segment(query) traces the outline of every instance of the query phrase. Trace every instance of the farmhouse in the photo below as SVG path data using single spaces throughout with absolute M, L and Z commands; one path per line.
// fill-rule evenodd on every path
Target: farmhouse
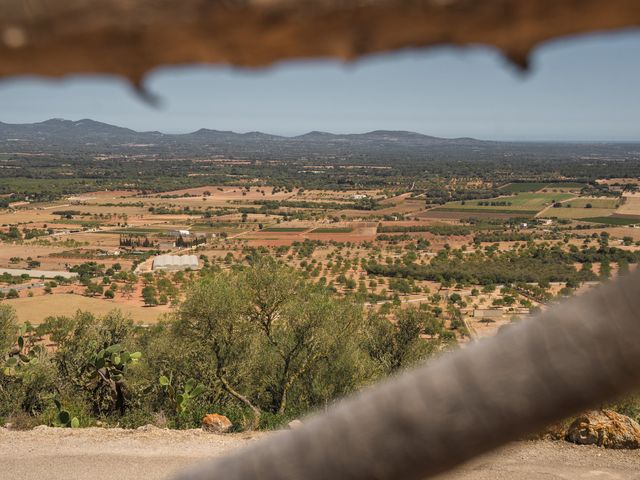
M 187 237 L 191 235 L 190 231 L 188 230 L 171 230 L 169 233 L 169 235 L 176 237 Z
M 161 255 L 154 258 L 152 268 L 155 271 L 163 270 L 170 271 L 175 271 L 198 268 L 199 264 L 197 256 L 193 255 L 185 255 L 181 256 L 177 255 Z

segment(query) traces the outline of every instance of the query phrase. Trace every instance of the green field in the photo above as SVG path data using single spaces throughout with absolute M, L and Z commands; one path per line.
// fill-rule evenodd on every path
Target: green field
M 567 182 L 558 182 L 556 183 L 550 183 L 546 184 L 544 188 L 549 188 L 554 189 L 552 188 L 563 189 L 579 189 L 585 186 L 586 185 L 585 183 Z
M 310 233 L 324 234 L 331 233 L 337 233 L 335 234 L 344 233 L 349 233 L 353 232 L 353 229 L 348 227 L 343 227 L 341 228 L 317 228 L 311 231 Z
M 512 214 L 517 213 L 533 215 L 537 213 L 554 202 L 561 202 L 570 199 L 573 195 L 566 193 L 519 193 L 521 194 L 487 199 L 450 202 L 435 210 L 445 210 L 463 212 L 467 211 L 472 212 L 504 213 Z M 495 205 L 484 205 L 484 203 L 493 203 L 502 203 Z
M 545 217 L 553 217 L 561 219 L 582 219 L 592 217 L 607 217 L 613 214 L 615 210 L 608 208 L 574 208 L 572 204 L 572 208 L 554 208 L 547 210 L 544 214 Z
M 618 198 L 593 198 L 583 197 L 581 198 L 573 199 L 569 201 L 566 201 L 566 204 L 570 204 L 572 208 L 586 208 L 587 205 L 590 204 L 592 208 L 605 209 L 615 209 L 618 205 Z
M 640 217 L 632 217 L 610 216 L 605 217 L 595 217 L 583 218 L 580 220 L 592 223 L 597 223 L 609 225 L 613 225 L 622 226 L 640 223 Z
M 516 193 L 534 192 L 539 190 L 549 185 L 545 183 L 536 183 L 532 182 L 530 183 L 511 183 L 503 186 L 498 189 L 508 193 Z
M 302 232 L 308 230 L 308 228 L 304 227 L 268 227 L 264 229 L 261 231 L 268 232 L 279 232 L 283 233 L 292 232 Z
M 585 184 L 569 182 L 548 183 L 538 182 L 524 182 L 522 183 L 510 183 L 499 188 L 499 190 L 509 193 L 519 193 L 536 192 L 544 188 L 549 189 L 577 189 L 582 188 Z

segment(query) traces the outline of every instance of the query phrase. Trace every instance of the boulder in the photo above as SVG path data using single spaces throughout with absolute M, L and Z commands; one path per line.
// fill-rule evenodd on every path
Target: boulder
M 586 445 L 595 445 L 607 448 L 618 449 L 635 449 L 640 448 L 640 425 L 629 417 L 617 413 L 609 410 L 593 410 L 580 415 L 569 427 L 566 436 L 566 440 L 574 443 Z
M 302 421 L 298 419 L 294 419 L 287 424 L 288 428 L 292 430 L 300 427 L 304 424 L 303 423 Z
M 217 414 L 208 414 L 202 418 L 202 429 L 207 432 L 214 433 L 225 433 L 229 431 L 233 426 L 232 422 L 225 416 Z

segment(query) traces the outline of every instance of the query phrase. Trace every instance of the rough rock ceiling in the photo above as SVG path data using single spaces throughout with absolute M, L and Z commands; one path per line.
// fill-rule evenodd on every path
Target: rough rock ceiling
M 1 0 L 0 5 L 0 76 L 31 74 L 58 76 L 75 73 L 104 73 L 122 75 L 138 85 L 146 72 L 158 66 L 198 63 L 223 64 L 250 67 L 264 66 L 280 60 L 300 58 L 330 57 L 347 60 L 371 53 L 444 44 L 459 45 L 482 44 L 496 47 L 517 65 L 526 66 L 528 54 L 534 46 L 546 40 L 567 35 L 640 26 L 640 0 Z

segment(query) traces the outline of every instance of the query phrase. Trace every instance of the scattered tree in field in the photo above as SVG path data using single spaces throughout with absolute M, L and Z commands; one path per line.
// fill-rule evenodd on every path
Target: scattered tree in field
M 145 305 L 149 306 L 153 306 L 158 305 L 157 293 L 155 288 L 151 285 L 146 285 L 142 290 L 142 295 Z
M 368 331 L 371 335 L 365 343 L 369 353 L 386 375 L 407 367 L 440 349 L 444 346 L 442 335 L 444 331 L 443 322 L 427 311 L 409 308 L 397 311 L 395 325 L 382 315 L 372 315 L 369 319 L 372 327 Z M 423 333 L 432 336 L 430 340 L 420 338 Z
M 86 286 L 85 293 L 85 295 L 93 297 L 96 296 L 102 295 L 104 291 L 104 289 L 103 285 L 91 282 Z

